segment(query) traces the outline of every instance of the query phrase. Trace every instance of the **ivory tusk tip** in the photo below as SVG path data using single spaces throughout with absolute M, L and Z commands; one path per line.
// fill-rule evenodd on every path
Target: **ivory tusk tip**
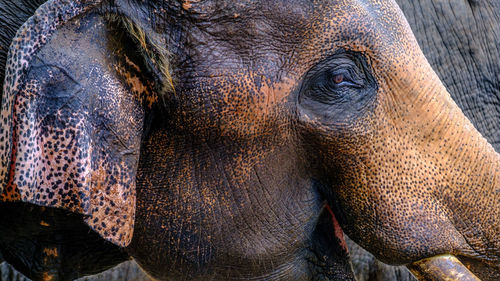
M 412 263 L 406 266 L 419 281 L 479 281 L 481 280 L 477 277 L 468 269 L 453 255 L 440 255 L 434 257 L 423 259 Z

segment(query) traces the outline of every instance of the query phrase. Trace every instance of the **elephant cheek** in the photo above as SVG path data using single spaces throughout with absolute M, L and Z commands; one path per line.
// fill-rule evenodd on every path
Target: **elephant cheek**
M 9 164 L 7 178 L 2 179 L 6 185 L 0 197 L 0 201 L 22 201 L 42 206 L 62 208 L 83 215 L 88 225 L 106 239 L 123 247 L 130 242 L 133 231 L 135 207 L 135 179 L 144 115 L 141 103 L 110 67 L 112 62 L 109 56 L 101 51 L 107 47 L 104 21 L 96 15 L 90 15 L 77 22 L 69 23 L 59 29 L 29 62 L 29 67 L 18 91 L 6 91 L 7 98 L 13 102 L 10 116 L 4 104 L 3 115 L 8 115 L 2 126 L 11 130 L 11 138 L 3 137 L 10 143 L 11 151 L 2 161 Z M 91 42 L 86 38 L 94 38 Z

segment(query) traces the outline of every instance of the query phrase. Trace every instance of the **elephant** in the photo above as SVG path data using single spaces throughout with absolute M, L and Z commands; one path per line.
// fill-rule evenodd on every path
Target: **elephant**
M 156 279 L 221 279 L 298 280 L 317 279 L 354 280 L 342 231 L 381 260 L 395 264 L 407 264 L 423 279 L 423 268 L 450 261 L 439 269 L 452 276 L 456 267 L 475 279 L 459 261 L 484 280 L 495 280 L 498 270 L 499 155 L 464 116 L 426 60 L 398 6 L 392 1 L 239 1 L 74 1 L 52 0 L 42 5 L 18 32 L 11 46 L 5 75 L 0 135 L 2 198 L 0 231 L 3 237 L 0 248 L 6 259 L 34 279 L 67 279 L 112 265 L 131 256 Z M 99 261 L 81 256 L 99 255 Z

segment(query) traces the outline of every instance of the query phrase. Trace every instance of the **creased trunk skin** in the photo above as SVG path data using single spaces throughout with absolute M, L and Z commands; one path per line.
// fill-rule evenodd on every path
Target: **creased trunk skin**
M 425 0 L 418 1 L 406 0 L 396 0 L 403 11 L 427 59 L 446 87 L 454 100 L 474 125 L 496 150 L 500 153 L 500 95 L 500 2 L 494 0 L 482 1 L 469 1 L 457 0 L 447 1 Z M 372 255 L 352 242 L 350 246 L 353 263 L 361 265 L 353 267 L 359 280 L 391 280 L 398 281 L 415 280 L 405 268 L 386 265 L 376 260 Z M 363 265 L 362 261 L 370 261 Z M 406 271 L 407 274 L 399 274 Z

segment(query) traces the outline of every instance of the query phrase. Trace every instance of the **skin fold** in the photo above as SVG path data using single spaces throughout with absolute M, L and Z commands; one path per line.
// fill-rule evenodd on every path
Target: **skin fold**
M 339 224 L 348 236 L 386 263 L 403 264 L 446 253 L 469 258 L 473 273 L 485 269 L 498 273 L 499 156 L 464 116 L 426 60 L 397 5 L 391 1 L 270 1 L 254 2 L 173 1 L 153 2 L 131 1 L 74 1 L 51 1 L 38 12 L 39 22 L 26 25 L 13 47 L 19 53 L 8 59 L 2 107 L 2 176 L 5 201 L 19 201 L 61 208 L 82 214 L 87 225 L 109 242 L 124 247 L 150 275 L 162 280 L 182 279 L 333 280 L 353 280 L 347 254 L 339 233 Z M 103 114 L 82 118 L 101 132 L 116 132 L 103 124 L 112 124 L 125 130 L 107 135 L 130 142 L 104 142 L 98 133 L 92 135 L 88 146 L 85 142 L 75 148 L 96 156 L 64 159 L 65 151 L 45 146 L 44 132 L 52 129 L 55 135 L 81 130 L 80 123 L 52 123 L 43 115 L 29 115 L 35 104 L 59 117 L 67 103 L 51 103 L 54 94 L 64 97 L 66 89 L 53 87 L 52 77 L 40 78 L 36 72 L 37 58 L 33 53 L 61 52 L 56 40 L 46 43 L 45 38 L 61 35 L 65 27 L 71 35 L 93 19 L 92 14 L 112 26 L 109 34 L 126 34 L 141 52 L 116 52 L 119 61 L 130 62 L 125 70 L 99 67 L 124 89 L 103 93 L 112 96 L 91 108 Z M 64 187 L 71 174 L 44 171 L 40 161 L 48 161 L 55 154 L 71 167 L 86 167 L 70 193 Z M 23 182 L 22 172 L 30 160 L 35 159 L 32 171 L 50 181 L 41 185 Z M 166 91 L 163 61 L 169 56 L 176 91 Z M 104 114 L 118 100 L 125 116 Z M 104 39 L 105 50 L 123 41 L 119 39 Z M 127 168 L 117 176 L 115 168 L 122 158 Z M 87 111 L 86 103 L 73 107 L 76 115 Z M 127 19 L 128 24 L 117 24 L 108 14 Z M 92 86 L 86 84 L 81 100 L 90 97 Z M 52 201 L 51 190 L 58 190 L 61 196 Z M 325 203 L 333 209 L 334 217 L 325 211 Z M 135 208 L 135 219 L 129 219 L 130 208 Z M 134 66 L 146 71 L 132 75 Z M 95 54 L 90 52 L 84 55 L 95 60 Z M 69 74 L 79 73 L 67 65 Z

